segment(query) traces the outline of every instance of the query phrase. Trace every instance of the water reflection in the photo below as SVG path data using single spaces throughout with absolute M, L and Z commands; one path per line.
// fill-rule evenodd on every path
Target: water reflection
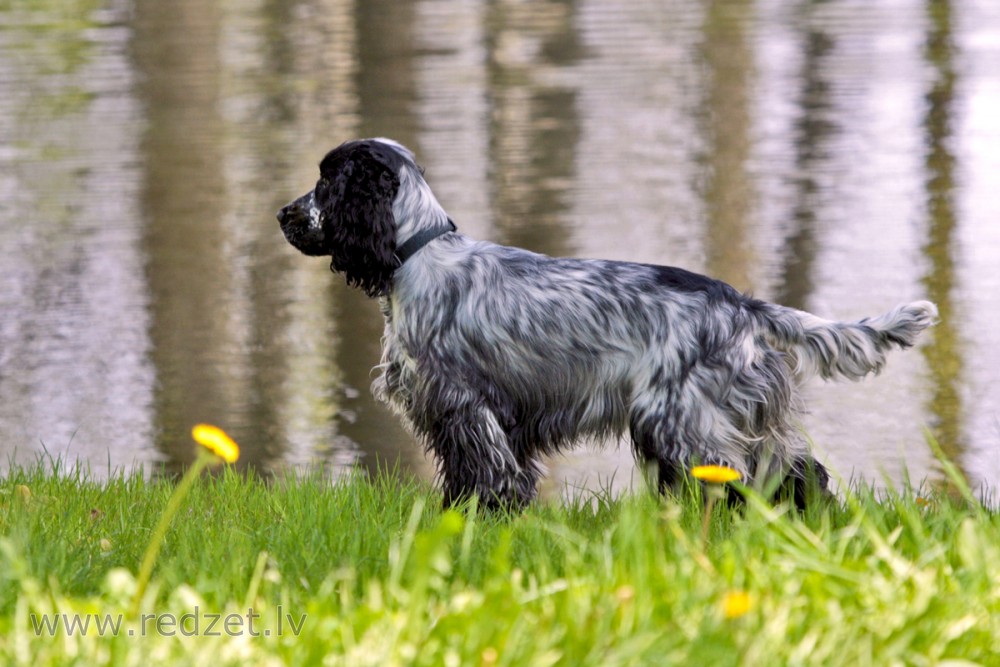
M 131 56 L 139 78 L 134 94 L 143 108 L 146 124 L 141 135 L 139 152 L 143 170 L 138 210 L 142 219 L 146 285 L 150 295 L 150 327 L 151 359 L 158 375 L 153 414 L 158 449 L 167 453 L 183 452 L 181 445 L 187 437 L 188 419 L 212 422 L 216 415 L 233 413 L 247 384 L 242 356 L 232 294 L 242 277 L 234 263 L 233 248 L 224 222 L 227 210 L 225 172 L 224 125 L 220 110 L 221 70 L 218 45 L 222 16 L 215 5 L 199 10 L 199 3 L 189 0 L 165 3 L 154 0 L 137 0 L 132 23 Z
M 678 265 L 716 275 L 763 297 L 837 318 L 871 316 L 900 300 L 927 297 L 938 302 L 944 319 L 920 354 L 896 355 L 884 376 L 858 385 L 811 385 L 804 426 L 839 474 L 898 481 L 905 465 L 915 478 L 938 473 L 922 437 L 925 425 L 977 480 L 1000 482 L 997 307 L 1000 238 L 994 221 L 1000 147 L 999 14 L 984 0 L 930 0 L 922 7 L 883 2 L 853 5 L 757 0 L 628 3 L 561 0 L 452 3 L 446 0 L 252 0 L 208 5 L 190 0 L 0 4 L 0 383 L 0 447 L 23 460 L 44 449 L 103 466 L 161 462 L 174 469 L 192 457 L 188 427 L 202 420 L 223 424 L 243 444 L 243 463 L 266 470 L 318 461 L 334 469 L 385 462 L 430 475 L 430 463 L 368 391 L 383 324 L 373 303 L 282 242 L 272 211 L 311 185 L 324 150 L 352 136 L 391 135 L 416 149 L 439 198 L 464 232 L 553 254 L 608 257 Z M 550 486 L 627 486 L 635 480 L 627 446 L 554 458 Z
M 923 348 L 932 377 L 929 411 L 933 417 L 931 424 L 932 433 L 945 453 L 952 458 L 959 458 L 965 449 L 962 434 L 962 408 L 958 394 L 963 367 L 953 294 L 955 285 L 953 253 L 956 224 L 954 197 L 955 183 L 954 172 L 956 160 L 949 146 L 953 140 L 954 110 L 957 76 L 954 66 L 955 46 L 953 41 L 952 10 L 949 0 L 929 0 L 927 7 L 929 21 L 925 54 L 933 73 L 926 99 L 926 111 L 923 123 L 926 139 L 927 205 L 929 228 L 925 252 L 930 260 L 930 267 L 924 279 L 929 297 L 938 305 L 942 323 L 935 329 L 934 343 Z
M 154 375 L 147 336 L 149 296 L 141 279 L 143 263 L 135 202 L 139 176 L 135 132 L 142 115 L 130 93 L 136 79 L 126 53 L 129 33 L 123 26 L 124 8 L 115 4 L 76 1 L 2 4 L 0 8 L 0 234 L 0 440 L 6 458 L 24 460 L 39 452 L 80 456 L 100 468 L 156 458 L 151 446 Z
M 704 41 L 699 54 L 705 65 L 704 95 L 698 114 L 705 122 L 699 133 L 707 142 L 699 159 L 703 164 L 701 196 L 705 204 L 705 271 L 743 291 L 750 291 L 755 287 L 750 274 L 755 263 L 749 234 L 755 225 L 754 186 L 747 171 L 750 159 L 752 122 L 750 99 L 753 61 L 748 32 L 751 28 L 748 21 L 752 6 L 751 2 L 716 0 L 708 3 L 703 26 Z
M 813 290 L 813 266 L 817 250 L 815 234 L 816 212 L 820 205 L 823 188 L 817 177 L 827 171 L 823 164 L 827 145 L 837 128 L 830 118 L 830 85 L 825 79 L 829 66 L 827 60 L 833 49 L 832 38 L 820 29 L 811 27 L 801 38 L 804 44 L 801 69 L 798 78 L 801 83 L 798 104 L 800 114 L 794 126 L 795 161 L 793 165 L 794 205 L 790 221 L 792 226 L 788 231 L 784 243 L 780 280 L 775 296 L 776 302 L 805 310 L 809 296 Z

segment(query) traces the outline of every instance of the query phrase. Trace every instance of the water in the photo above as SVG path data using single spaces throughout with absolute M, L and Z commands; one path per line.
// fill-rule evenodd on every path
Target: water
M 882 482 L 941 477 L 924 437 L 928 431 L 977 483 L 1000 483 L 1000 6 L 992 0 L 794 2 L 778 0 L 474 2 L 420 1 L 46 0 L 0 4 L 0 451 L 8 461 L 31 461 L 42 452 L 85 461 L 97 472 L 132 465 L 179 467 L 193 457 L 189 426 L 203 420 L 223 425 L 244 446 L 241 464 L 269 471 L 321 461 L 334 471 L 384 461 L 429 476 L 433 466 L 368 391 L 382 328 L 376 306 L 328 271 L 324 260 L 304 258 L 282 240 L 273 212 L 312 185 L 323 152 L 349 137 L 390 135 L 415 149 L 441 202 L 465 233 L 552 254 L 605 257 L 676 265 L 712 274 L 760 297 L 841 319 L 877 314 L 903 300 L 930 298 L 941 307 L 942 322 L 917 350 L 893 356 L 883 375 L 858 384 L 810 384 L 804 426 L 837 475 Z M 626 446 L 553 458 L 547 489 L 627 487 L 636 479 Z

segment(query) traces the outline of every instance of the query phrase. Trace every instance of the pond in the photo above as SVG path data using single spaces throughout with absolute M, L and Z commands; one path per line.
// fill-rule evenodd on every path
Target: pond
M 369 391 L 383 324 L 376 305 L 329 272 L 326 260 L 305 258 L 283 241 L 273 213 L 312 185 L 323 153 L 347 138 L 389 135 L 414 149 L 437 196 L 464 233 L 553 255 L 611 258 L 680 266 L 724 279 L 743 291 L 836 320 L 879 314 L 900 302 L 927 298 L 939 304 L 941 322 L 917 349 L 892 355 L 884 373 L 860 383 L 810 383 L 803 427 L 838 477 L 887 484 L 942 477 L 928 435 L 979 485 L 1000 483 L 1000 6 L 993 0 L 793 2 L 786 0 L 493 0 L 223 0 L 40 0 L 0 3 L 0 448 L 5 465 L 48 455 L 81 461 L 98 474 L 126 466 L 177 469 L 193 457 L 189 428 L 200 420 L 223 425 L 243 446 L 242 464 L 269 473 L 319 463 L 335 474 L 355 466 L 394 465 L 429 477 L 434 466 Z M 551 458 L 548 494 L 637 484 L 628 446 L 611 445 Z

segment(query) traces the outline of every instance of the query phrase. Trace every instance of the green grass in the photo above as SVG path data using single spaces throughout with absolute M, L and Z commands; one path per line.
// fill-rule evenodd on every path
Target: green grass
M 1000 519 L 967 497 L 956 500 L 945 494 L 888 493 L 856 488 L 845 501 L 798 514 L 751 497 L 742 511 L 716 503 L 707 541 L 702 540 L 702 504 L 697 487 L 670 501 L 642 494 L 613 500 L 601 495 L 565 505 L 541 504 L 516 517 L 440 511 L 440 497 L 424 484 L 387 476 L 371 479 L 358 475 L 333 483 L 316 474 L 270 482 L 226 470 L 195 484 L 168 532 L 141 609 L 161 615 L 161 634 L 149 620 L 143 637 L 139 619 L 125 618 L 117 636 L 44 631 L 37 637 L 33 625 L 43 614 L 127 616 L 139 563 L 173 488 L 170 482 L 124 473 L 100 483 L 78 469 L 13 468 L 0 482 L 0 663 L 42 665 L 142 664 L 523 665 L 918 665 L 1000 664 Z M 220 621 L 214 637 L 207 630 L 213 614 L 240 614 L 242 626 L 229 637 Z M 722 603 L 728 594 L 748 593 L 750 610 L 729 619 Z M 185 636 L 168 619 L 199 613 L 199 635 Z M 250 637 L 245 618 L 250 607 L 257 617 Z M 279 607 L 285 617 L 281 637 L 274 619 Z M 288 621 L 303 624 L 296 635 Z

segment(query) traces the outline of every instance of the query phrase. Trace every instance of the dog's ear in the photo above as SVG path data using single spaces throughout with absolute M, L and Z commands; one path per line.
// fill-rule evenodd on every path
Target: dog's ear
M 396 244 L 396 226 L 391 208 L 399 186 L 399 177 L 391 165 L 378 158 L 368 145 L 362 144 L 346 149 L 336 149 L 321 165 L 322 178 L 317 187 L 317 204 L 324 210 L 324 232 L 331 254 L 331 269 L 344 274 L 349 285 L 360 287 L 367 294 L 372 297 L 386 294 L 391 289 L 393 272 L 400 266 L 395 254 Z

